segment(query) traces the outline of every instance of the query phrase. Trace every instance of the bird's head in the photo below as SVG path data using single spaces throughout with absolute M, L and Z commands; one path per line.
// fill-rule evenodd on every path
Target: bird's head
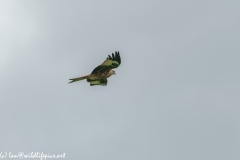
M 112 75 L 116 75 L 115 71 L 114 70 L 110 70 L 110 74 Z

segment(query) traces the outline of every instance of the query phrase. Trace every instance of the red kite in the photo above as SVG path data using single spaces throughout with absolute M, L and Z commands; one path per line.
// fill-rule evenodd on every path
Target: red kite
M 118 67 L 121 63 L 121 60 L 119 52 L 115 52 L 115 56 L 112 52 L 112 56 L 108 55 L 107 59 L 100 65 L 95 68 L 92 72 L 91 74 L 84 76 L 76 78 L 69 79 L 72 80 L 68 83 L 71 83 L 85 79 L 87 79 L 87 82 L 89 82 L 91 87 L 92 86 L 97 85 L 106 86 L 108 82 L 107 78 L 108 78 L 114 74 L 115 74 L 115 71 L 113 69 Z

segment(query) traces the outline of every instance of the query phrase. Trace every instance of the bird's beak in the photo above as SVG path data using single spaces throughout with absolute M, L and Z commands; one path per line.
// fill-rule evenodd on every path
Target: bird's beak
M 116 73 L 113 74 L 116 75 Z

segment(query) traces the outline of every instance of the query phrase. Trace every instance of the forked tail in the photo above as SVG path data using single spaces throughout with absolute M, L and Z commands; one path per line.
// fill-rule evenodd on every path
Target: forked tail
M 76 78 L 68 79 L 72 81 L 68 82 L 71 83 L 85 79 L 86 79 L 90 76 L 89 75 L 85 75 L 87 76 L 84 76 Z

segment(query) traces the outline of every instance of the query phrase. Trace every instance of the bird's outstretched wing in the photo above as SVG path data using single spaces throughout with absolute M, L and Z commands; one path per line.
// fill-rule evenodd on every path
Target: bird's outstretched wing
M 103 79 L 89 80 L 91 79 L 86 80 L 90 83 L 90 86 L 101 85 L 102 86 L 106 86 L 108 82 L 107 78 L 101 78 Z
M 116 68 L 121 64 L 121 60 L 120 53 L 116 51 L 114 56 L 113 52 L 111 57 L 109 54 L 107 58 L 101 65 L 100 65 L 95 68 L 92 72 L 91 74 L 99 73 L 108 71 L 114 68 Z

